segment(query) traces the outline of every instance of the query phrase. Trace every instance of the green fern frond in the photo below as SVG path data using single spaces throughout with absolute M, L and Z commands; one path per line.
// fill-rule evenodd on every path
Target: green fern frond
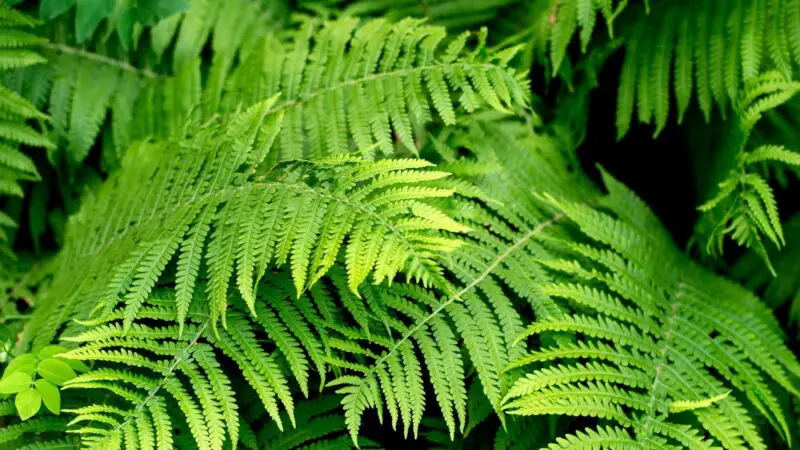
M 39 173 L 32 160 L 25 153 L 22 147 L 37 147 L 52 148 L 53 144 L 30 123 L 35 119 L 40 124 L 48 118 L 37 110 L 35 106 L 21 96 L 0 84 L 0 196 L 24 196 L 21 182 L 39 180 Z M 0 4 L 0 71 L 18 69 L 43 63 L 47 61 L 29 48 L 42 40 L 22 30 L 34 26 L 35 21 L 4 4 Z M 9 247 L 10 241 L 7 230 L 17 226 L 15 219 L 0 210 L 0 253 L 10 253 Z
M 724 2 L 680 0 L 653 3 L 652 7 L 628 7 L 628 1 L 571 0 L 558 2 L 553 8 L 555 21 L 552 30 L 550 57 L 556 73 L 565 56 L 567 47 L 580 28 L 580 40 L 584 53 L 591 38 L 597 13 L 604 17 L 612 37 L 614 22 L 625 43 L 625 59 L 620 77 L 617 107 L 617 135 L 620 139 L 627 134 L 635 110 L 638 121 L 656 126 L 653 134 L 658 135 L 667 123 L 673 96 L 677 107 L 677 121 L 681 122 L 694 94 L 706 120 L 710 119 L 713 104 L 717 104 L 724 118 L 730 105 L 738 99 L 744 84 L 768 69 L 776 69 L 788 79 L 800 63 L 794 34 L 798 21 L 794 0 L 759 1 L 739 0 Z
M 359 24 L 356 19 L 346 18 L 318 27 L 312 23 L 306 24 L 292 46 L 286 48 L 275 45 L 272 38 L 267 37 L 234 72 L 225 87 L 222 109 L 227 112 L 280 92 L 284 101 L 276 109 L 285 113 L 284 124 L 286 131 L 278 142 L 280 158 L 316 157 L 348 151 L 352 141 L 358 148 L 367 149 L 375 142 L 384 154 L 394 153 L 393 132 L 404 147 L 417 154 L 418 126 L 432 120 L 435 112 L 446 125 L 453 124 L 456 117 L 452 97 L 457 95 L 466 112 L 471 112 L 483 104 L 506 113 L 527 105 L 526 80 L 508 65 L 509 56 L 484 49 L 482 37 L 474 50 L 465 50 L 467 34 L 460 35 L 443 51 L 438 48 L 447 36 L 443 28 L 424 24 L 417 20 L 406 19 L 395 24 L 379 19 Z
M 268 32 L 273 32 L 283 20 L 285 6 L 273 1 L 263 9 L 250 0 L 236 0 L 235 4 L 218 0 L 199 0 L 190 2 L 168 2 L 164 4 L 121 5 L 105 12 L 82 4 L 77 4 L 76 35 L 58 33 L 72 4 L 59 8 L 47 3 L 40 12 L 47 22 L 41 33 L 52 37 L 53 42 L 37 42 L 49 65 L 18 70 L 4 75 L 8 84 L 52 116 L 51 133 L 71 170 L 78 168 L 97 141 L 109 114 L 114 151 L 106 150 L 102 157 L 108 169 L 115 168 L 132 142 L 151 137 L 165 137 L 179 130 L 192 113 L 207 118 L 215 113 L 222 86 L 241 50 Z M 93 30 L 105 17 L 109 18 L 108 27 L 117 31 L 122 48 L 117 48 L 113 37 L 87 41 Z M 148 30 L 152 48 L 146 48 L 147 57 L 142 58 L 132 53 L 139 41 L 147 40 L 140 36 L 131 39 L 133 25 Z M 199 63 L 198 56 L 209 45 L 215 57 L 208 68 Z M 79 31 L 89 25 L 77 19 L 82 10 L 95 17 L 91 30 Z M 175 49 L 168 55 L 172 70 L 159 62 L 168 47 Z M 210 69 L 210 77 L 200 75 L 206 69 Z M 228 33 L 234 23 L 237 34 Z M 59 164 L 62 156 L 50 157 Z
M 737 103 L 737 116 L 729 145 L 735 159 L 729 171 L 719 183 L 714 196 L 697 209 L 705 213 L 697 227 L 698 234 L 705 232 L 707 240 L 706 251 L 713 254 L 721 254 L 724 240 L 728 235 L 740 245 L 754 249 L 773 273 L 767 250 L 762 242 L 763 236 L 779 248 L 785 244 L 777 203 L 773 190 L 761 173 L 757 172 L 758 167 L 768 163 L 785 167 L 800 166 L 800 155 L 782 146 L 767 143 L 751 149 L 746 147 L 757 123 L 773 109 L 790 100 L 800 89 L 799 83 L 788 81 L 778 72 L 765 72 L 747 83 Z
M 750 289 L 762 291 L 764 300 L 769 307 L 775 309 L 789 303 L 789 320 L 796 323 L 800 320 L 800 308 L 797 270 L 797 265 L 793 262 L 797 256 L 798 248 L 797 244 L 800 231 L 796 215 L 782 224 L 786 241 L 786 246 L 780 249 L 772 248 L 768 250 L 768 257 L 775 271 L 774 275 L 764 266 L 762 256 L 751 250 L 739 259 L 733 266 L 731 270 L 732 277 L 738 280 Z
M 386 409 L 393 427 L 401 425 L 405 435 L 410 429 L 416 434 L 421 422 L 416 408 L 431 402 L 415 393 L 419 378 L 407 371 L 421 364 L 427 367 L 428 377 L 450 436 L 466 427 L 466 385 L 471 365 L 491 408 L 501 414 L 502 393 L 507 389 L 510 376 L 502 371 L 510 360 L 524 353 L 524 346 L 514 346 L 516 335 L 524 329 L 519 310 L 521 304 L 531 307 L 538 318 L 561 315 L 563 311 L 535 286 L 549 279 L 536 260 L 547 252 L 538 239 L 562 218 L 541 210 L 536 201 L 524 188 L 537 184 L 557 190 L 565 190 L 558 177 L 548 178 L 547 167 L 561 155 L 547 153 L 547 142 L 532 139 L 529 131 L 510 123 L 495 128 L 491 123 L 476 121 L 469 132 L 457 135 L 459 145 L 475 151 L 474 158 L 486 164 L 501 163 L 503 168 L 481 182 L 497 206 L 487 209 L 470 196 L 454 197 L 453 209 L 460 212 L 457 218 L 472 230 L 463 237 L 464 244 L 450 253 L 445 274 L 457 282 L 442 292 L 405 285 L 395 285 L 382 292 L 374 286 L 372 295 L 363 294 L 369 305 L 367 322 L 379 324 L 361 332 L 351 329 L 336 330 L 346 339 L 364 342 L 360 349 L 373 342 L 382 350 L 362 353 L 351 351 L 328 362 L 349 372 L 328 385 L 339 386 L 351 436 L 357 437 L 362 414 L 368 409 L 376 409 L 380 419 Z M 524 160 L 521 155 L 531 156 L 529 144 L 541 150 L 540 156 Z M 385 312 L 369 303 L 370 297 L 381 298 Z M 503 206 L 502 202 L 517 203 L 517 207 Z M 526 178 L 537 172 L 537 181 Z M 470 365 L 461 362 L 463 352 Z M 458 172 L 456 164 L 445 166 Z M 572 192 L 581 190 L 572 184 Z M 491 232 L 485 228 L 491 223 Z
M 272 168 L 257 169 L 281 127 L 281 113 L 270 113 L 274 99 L 255 106 L 233 120 L 223 132 L 212 126 L 198 130 L 198 135 L 180 144 L 178 153 L 163 152 L 163 145 L 143 144 L 131 152 L 128 162 L 106 189 L 76 217 L 70 227 L 76 237 L 63 254 L 65 264 L 79 264 L 75 270 L 100 270 L 92 286 L 64 278 L 66 292 L 102 292 L 102 300 L 97 306 L 110 313 L 119 303 L 125 307 L 124 330 L 128 330 L 171 259 L 177 259 L 176 289 L 180 324 L 192 300 L 202 259 L 206 262 L 212 329 L 221 321 L 224 327 L 228 293 L 235 285 L 251 312 L 255 312 L 253 289 L 268 267 L 289 265 L 298 295 L 334 266 L 342 250 L 349 288 L 355 293 L 374 266 L 379 268 L 372 282 L 379 283 L 402 272 L 426 285 L 440 277 L 441 269 L 436 261 L 436 253 L 458 247 L 458 239 L 435 236 L 440 230 L 463 231 L 462 227 L 424 204 L 426 200 L 450 196 L 453 191 L 424 185 L 449 174 L 425 169 L 431 164 L 420 160 L 401 160 L 370 162 L 350 157 L 336 157 L 315 161 L 289 161 Z M 94 211 L 103 211 L 113 228 L 90 222 Z M 48 317 L 61 321 L 78 312 L 58 302 L 52 306 L 68 315 Z M 393 259 L 376 266 L 378 256 L 390 252 Z M 170 169 L 154 172 L 156 161 L 162 161 Z M 112 260 L 117 269 L 110 273 L 101 268 Z M 86 267 L 79 263 L 91 255 L 91 262 Z M 94 236 L 85 234 L 86 229 L 97 230 Z M 141 176 L 153 178 L 142 185 Z M 130 191 L 136 185 L 142 192 Z M 162 212 L 153 214 L 155 206 Z
M 425 18 L 432 23 L 444 26 L 450 29 L 461 29 L 478 25 L 488 22 L 502 13 L 502 9 L 520 3 L 519 0 L 493 0 L 478 2 L 466 0 L 438 0 L 427 2 L 416 0 L 389 1 L 384 0 L 358 0 L 349 4 L 342 10 L 342 14 L 354 16 L 379 15 L 390 20 L 399 20 L 406 17 L 412 17 Z
M 562 318 L 540 321 L 530 326 L 521 338 L 553 331 L 566 332 L 574 337 L 566 342 L 539 346 L 538 350 L 509 365 L 509 369 L 546 361 L 557 361 L 516 380 L 503 403 L 509 414 L 536 415 L 557 413 L 567 415 L 604 418 L 614 423 L 614 428 L 584 431 L 567 438 L 560 446 L 623 445 L 645 448 L 676 445 L 692 448 L 709 448 L 717 443 L 726 448 L 765 447 L 756 425 L 761 416 L 786 440 L 791 430 L 777 397 L 785 392 L 797 397 L 800 366 L 783 342 L 777 326 L 757 300 L 743 290 L 698 268 L 677 251 L 642 202 L 631 202 L 621 184 L 604 174 L 610 194 L 601 201 L 611 214 L 572 202 L 550 199 L 595 245 L 572 245 L 575 260 L 591 275 L 572 287 L 557 283 L 543 290 L 569 302 L 573 311 Z M 689 428 L 683 424 L 686 413 L 696 416 Z M 745 327 L 754 331 L 745 344 L 742 333 Z M 708 431 L 712 440 L 702 436 Z
M 655 4 L 649 13 L 642 10 L 630 20 L 637 24 L 624 33 L 627 43 L 625 64 L 631 74 L 620 79 L 617 115 L 618 137 L 623 137 L 629 129 L 632 110 L 629 105 L 635 99 L 639 122 L 654 124 L 656 136 L 664 127 L 668 119 L 670 99 L 674 92 L 678 109 L 677 113 L 679 124 L 691 101 L 692 92 L 696 92 L 699 105 L 706 119 L 710 118 L 713 99 L 724 116 L 730 104 L 738 100 L 745 84 L 770 67 L 775 68 L 788 78 L 800 62 L 800 54 L 793 53 L 787 44 L 793 33 L 796 16 L 788 13 L 794 6 L 792 1 L 753 1 L 738 0 L 729 2 L 690 1 L 662 2 Z M 638 47 L 650 48 L 654 51 L 639 51 Z M 650 73 L 658 82 L 650 83 Z M 634 83 L 638 83 L 638 88 L 633 92 Z

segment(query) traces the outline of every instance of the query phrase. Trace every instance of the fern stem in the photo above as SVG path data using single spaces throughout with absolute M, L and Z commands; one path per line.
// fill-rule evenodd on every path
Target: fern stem
M 198 344 L 199 339 L 203 334 L 211 320 L 207 318 L 198 329 L 196 334 L 192 340 L 175 355 L 171 364 L 157 385 L 150 389 L 145 399 L 138 403 L 124 421 L 120 422 L 116 427 L 109 432 L 109 434 L 122 429 L 134 417 L 136 413 L 140 411 L 152 400 L 172 375 L 177 367 L 184 359 L 184 355 L 188 355 L 189 350 Z
M 663 344 L 659 350 L 661 359 L 655 369 L 655 374 L 649 390 L 649 401 L 647 407 L 647 418 L 643 428 L 642 436 L 636 436 L 640 439 L 642 438 L 646 439 L 650 436 L 652 424 L 656 413 L 655 407 L 657 399 L 657 389 L 661 382 L 660 377 L 669 361 L 666 355 L 669 345 L 669 343 L 673 336 L 673 324 L 681 305 L 679 300 L 683 294 L 684 283 L 679 281 L 675 295 L 675 301 L 671 306 L 670 314 L 666 321 L 667 329 L 663 336 Z
M 302 93 L 298 95 L 298 98 L 290 100 L 280 105 L 269 110 L 268 114 L 284 110 L 299 105 L 303 105 L 311 102 L 315 98 L 335 91 L 381 79 L 395 77 L 403 78 L 416 73 L 423 73 L 435 69 L 443 69 L 456 67 L 460 66 L 464 69 L 477 68 L 503 68 L 495 64 L 483 63 L 458 62 L 456 63 L 446 63 L 432 64 L 406 69 L 402 69 L 372 74 L 343 81 L 324 88 L 312 93 Z
M 515 251 L 545 229 L 561 220 L 566 216 L 562 213 L 558 213 L 546 221 L 541 223 L 529 231 L 494 259 L 491 264 L 467 285 L 456 293 L 446 301 L 442 303 L 423 319 L 415 324 L 414 327 L 404 334 L 402 338 L 372 366 L 372 371 L 379 367 L 405 342 L 424 325 L 443 311 L 449 305 L 459 300 L 468 292 L 488 277 L 495 268 L 506 259 Z
M 59 52 L 91 60 L 116 67 L 120 69 L 136 73 L 145 77 L 153 79 L 162 79 L 165 77 L 147 69 L 139 68 L 128 63 L 95 53 L 72 47 L 67 45 L 47 42 L 38 44 L 42 47 Z

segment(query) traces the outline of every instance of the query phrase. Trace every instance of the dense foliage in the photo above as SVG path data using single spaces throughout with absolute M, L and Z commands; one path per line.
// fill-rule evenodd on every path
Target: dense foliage
M 744 449 L 789 448 L 800 440 L 800 335 L 800 219 L 795 199 L 800 153 L 800 81 L 800 0 L 300 0 L 0 0 L 0 449 L 320 449 L 359 448 Z M 692 235 L 685 248 L 620 174 L 584 155 L 602 134 L 617 137 L 601 150 L 610 154 L 633 142 L 639 152 L 656 152 L 666 136 L 682 136 L 692 165 L 659 190 L 690 183 L 697 191 Z M 650 164 L 634 168 L 645 176 L 670 169 Z M 612 117 L 608 131 L 594 117 Z

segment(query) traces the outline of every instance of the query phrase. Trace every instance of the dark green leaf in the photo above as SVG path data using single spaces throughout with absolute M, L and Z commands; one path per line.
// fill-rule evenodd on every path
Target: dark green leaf
M 75 28 L 77 41 L 81 43 L 90 38 L 101 21 L 113 12 L 115 4 L 115 0 L 78 0 L 76 17 L 75 22 Z
M 39 15 L 41 19 L 46 20 L 52 19 L 62 14 L 76 4 L 76 0 L 43 0 L 40 5 Z
M 117 22 L 117 31 L 124 48 L 130 48 L 134 25 L 138 23 L 144 26 L 152 25 L 167 17 L 185 10 L 188 8 L 188 3 L 184 0 L 141 0 L 133 4 L 126 5 L 119 15 Z

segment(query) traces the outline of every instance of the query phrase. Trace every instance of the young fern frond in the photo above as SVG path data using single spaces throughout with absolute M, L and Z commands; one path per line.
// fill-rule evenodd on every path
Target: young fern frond
M 788 101 L 800 90 L 800 84 L 788 81 L 779 72 L 767 72 L 747 83 L 737 106 L 737 113 L 730 145 L 736 160 L 732 162 L 730 170 L 719 184 L 715 195 L 698 209 L 705 213 L 698 225 L 698 232 L 707 231 L 706 252 L 721 254 L 725 237 L 729 235 L 737 244 L 751 248 L 758 254 L 774 274 L 762 237 L 766 238 L 780 249 L 785 243 L 777 203 L 772 189 L 757 169 L 766 163 L 787 167 L 800 167 L 800 154 L 780 145 L 764 144 L 752 149 L 746 147 L 757 123 L 764 114 Z
M 504 409 L 511 414 L 529 415 L 558 414 L 598 418 L 611 422 L 613 426 L 586 430 L 567 437 L 568 446 L 606 445 L 639 448 L 669 447 L 708 448 L 721 444 L 725 448 L 766 448 L 758 428 L 758 418 L 763 418 L 785 439 L 790 439 L 790 425 L 777 395 L 799 396 L 800 365 L 785 344 L 778 326 L 766 308 L 748 292 L 697 267 L 674 247 L 665 231 L 644 204 L 618 182 L 604 174 L 609 194 L 600 201 L 607 213 L 575 202 L 550 199 L 593 243 L 571 243 L 573 264 L 549 265 L 564 277 L 542 290 L 570 305 L 571 313 L 535 322 L 519 338 L 566 333 L 570 338 L 551 344 L 540 343 L 535 351 L 510 364 L 508 369 L 534 366 L 513 384 L 504 401 Z
M 53 144 L 35 128 L 30 125 L 30 121 L 37 120 L 40 124 L 48 118 L 28 101 L 0 83 L 0 196 L 23 196 L 23 190 L 20 182 L 39 180 L 39 174 L 33 162 L 22 150 L 21 146 L 52 148 Z M 42 63 L 46 60 L 29 48 L 43 40 L 23 30 L 34 26 L 36 21 L 12 9 L 4 4 L 0 4 L 0 71 L 18 69 Z M 0 253 L 10 254 L 7 230 L 17 226 L 15 219 L 0 210 Z

